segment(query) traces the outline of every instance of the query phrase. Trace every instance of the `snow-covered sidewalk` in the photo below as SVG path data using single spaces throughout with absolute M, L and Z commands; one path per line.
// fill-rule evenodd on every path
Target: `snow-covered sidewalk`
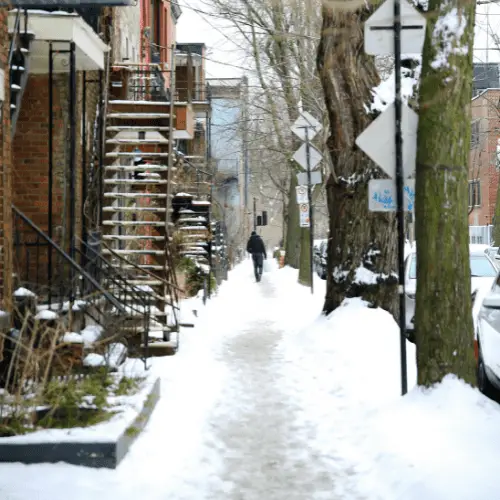
M 398 328 L 387 312 L 368 308 L 359 301 L 352 301 L 327 318 L 320 316 L 325 283 L 318 280 L 315 295 L 296 284 L 296 271 L 285 269 L 265 273 L 261 283 L 253 283 L 251 264 L 247 261 L 234 270 L 215 298 L 200 308 L 195 329 L 183 332 L 181 350 L 175 357 L 155 360 L 152 369 L 162 378 L 162 397 L 146 429 L 117 470 L 95 470 L 61 464 L 27 466 L 19 464 L 0 464 L 0 500 L 138 500 L 225 500 L 383 500 L 464 500 L 489 496 L 500 489 L 500 477 L 495 471 L 500 459 L 500 409 L 476 392 L 453 378 L 428 393 L 415 389 L 406 398 L 400 398 Z M 414 347 L 409 345 L 410 382 L 415 383 Z M 196 300 L 186 303 L 197 308 Z

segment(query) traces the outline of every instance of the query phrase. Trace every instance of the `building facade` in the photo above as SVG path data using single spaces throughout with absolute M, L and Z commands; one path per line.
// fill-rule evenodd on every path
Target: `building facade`
M 484 90 L 472 99 L 471 107 L 472 125 L 469 159 L 469 188 L 468 192 L 469 226 L 486 226 L 493 223 L 498 188 L 500 161 L 500 88 Z

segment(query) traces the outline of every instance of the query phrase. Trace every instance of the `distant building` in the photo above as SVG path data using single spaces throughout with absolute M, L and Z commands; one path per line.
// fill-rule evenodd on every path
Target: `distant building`
M 500 88 L 490 88 L 473 97 L 471 105 L 472 129 L 469 158 L 469 189 L 468 193 L 469 225 L 482 226 L 492 224 L 496 203 L 499 177 L 500 157 Z
M 245 116 L 247 108 L 247 80 L 244 78 L 207 79 L 212 106 L 211 119 L 210 155 L 215 164 L 220 179 L 225 179 L 218 183 L 215 195 L 220 207 L 224 213 L 229 243 L 235 247 L 241 244 L 247 234 L 249 227 L 247 214 L 248 210 L 248 156 L 245 137 Z

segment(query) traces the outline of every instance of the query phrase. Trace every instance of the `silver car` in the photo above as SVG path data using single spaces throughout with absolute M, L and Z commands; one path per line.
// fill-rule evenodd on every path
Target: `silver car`
M 497 269 L 493 261 L 488 255 L 483 248 L 470 245 L 470 252 L 471 280 L 471 289 L 473 296 L 478 289 L 490 285 L 497 274 Z M 405 263 L 406 323 L 406 333 L 409 340 L 414 342 L 415 338 L 415 330 L 413 321 L 415 312 L 416 276 L 416 252 L 414 249 L 407 258 Z

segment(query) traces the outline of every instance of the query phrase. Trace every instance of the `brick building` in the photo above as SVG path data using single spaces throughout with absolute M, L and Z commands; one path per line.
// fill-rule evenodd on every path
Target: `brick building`
M 469 214 L 469 224 L 473 226 L 484 226 L 492 224 L 497 196 L 500 162 L 499 154 L 500 150 L 500 89 L 485 89 L 473 98 L 471 105 L 472 129 L 469 158 L 469 194 L 468 198 Z

